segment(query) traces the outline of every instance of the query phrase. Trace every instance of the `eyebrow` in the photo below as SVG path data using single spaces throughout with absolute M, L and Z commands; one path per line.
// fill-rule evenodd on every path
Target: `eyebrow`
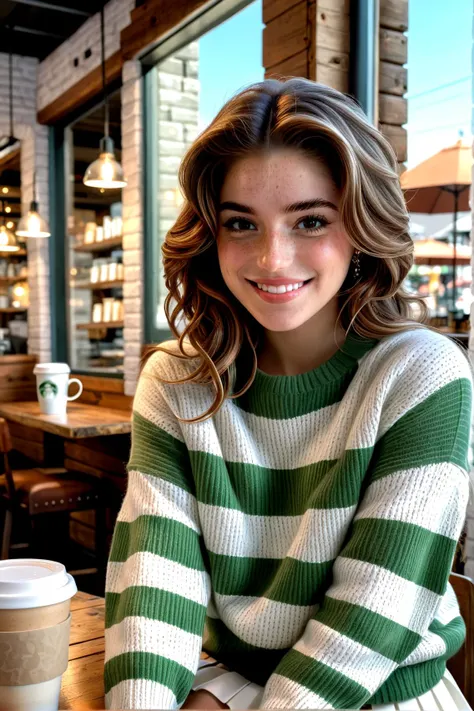
M 289 213 L 302 211 L 317 208 L 328 208 L 337 211 L 336 205 L 329 201 L 317 197 L 316 199 L 294 203 L 286 206 L 284 212 Z M 231 201 L 226 201 L 220 204 L 219 209 L 220 212 L 226 210 L 231 210 L 248 214 L 255 214 L 255 211 L 249 206 Z

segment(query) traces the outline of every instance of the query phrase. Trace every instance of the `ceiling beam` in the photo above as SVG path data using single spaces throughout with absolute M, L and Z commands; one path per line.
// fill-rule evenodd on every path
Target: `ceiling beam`
M 20 4 L 51 10 L 63 13 L 75 15 L 83 17 L 90 17 L 93 15 L 90 12 L 78 9 L 46 2 L 43 0 L 13 0 L 14 3 Z
M 14 32 L 18 32 L 40 36 L 56 39 L 65 40 L 67 39 L 67 35 L 60 35 L 53 33 L 33 28 L 25 27 L 17 25 L 14 25 L 10 27 Z

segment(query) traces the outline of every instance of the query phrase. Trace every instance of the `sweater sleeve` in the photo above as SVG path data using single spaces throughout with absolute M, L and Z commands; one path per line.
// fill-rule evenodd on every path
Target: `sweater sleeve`
M 462 353 L 449 349 L 448 361 L 441 362 L 432 355 L 431 369 L 424 377 L 421 367 L 417 377 L 398 377 L 386 401 L 361 500 L 343 546 L 334 564 L 332 581 L 320 606 L 308 623 L 301 638 L 283 658 L 266 684 L 260 708 L 361 708 L 364 704 L 418 696 L 406 668 L 398 675 L 399 668 L 416 664 L 418 647 L 435 617 L 442 598 L 446 591 L 456 545 L 464 522 L 469 491 L 468 457 L 471 421 L 472 382 L 467 360 Z M 434 373 L 438 383 L 427 397 L 423 397 L 427 380 Z M 384 692 L 375 699 L 371 698 L 384 685 Z
M 189 693 L 199 662 L 206 611 L 210 596 L 210 580 L 203 560 L 197 503 L 193 491 L 188 454 L 181 435 L 181 429 L 166 400 L 164 387 L 156 378 L 156 369 L 163 354 L 159 353 L 148 362 L 140 380 L 134 402 L 131 455 L 128 467 L 128 487 L 115 527 L 107 571 L 106 584 L 105 681 L 106 705 L 107 709 L 173 709 L 181 705 Z

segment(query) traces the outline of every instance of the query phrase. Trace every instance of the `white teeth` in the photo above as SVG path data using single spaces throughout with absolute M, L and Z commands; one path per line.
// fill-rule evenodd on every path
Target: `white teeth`
M 304 282 L 299 282 L 299 283 L 284 285 L 276 286 L 257 283 L 257 287 L 261 290 L 271 293 L 276 294 L 281 294 L 301 288 L 304 284 Z

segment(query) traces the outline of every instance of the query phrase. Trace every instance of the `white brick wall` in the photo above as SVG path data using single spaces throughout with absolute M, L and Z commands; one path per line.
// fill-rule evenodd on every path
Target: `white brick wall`
M 123 219 L 124 282 L 124 338 L 125 346 L 124 369 L 124 382 L 125 394 L 130 395 L 134 394 L 140 367 L 141 346 L 143 342 L 143 246 L 142 153 L 142 93 L 141 70 L 139 62 L 129 61 L 124 64 L 122 75 L 123 84 L 121 92 L 122 108 L 122 165 L 128 184 L 122 191 Z
M 13 75 L 14 135 L 21 140 L 21 171 L 22 213 L 26 212 L 33 197 L 33 172 L 36 165 L 37 179 L 37 197 L 39 201 L 41 214 L 49 221 L 48 166 L 48 128 L 36 124 L 37 79 L 38 61 L 34 58 L 13 55 Z M 28 260 L 30 299 L 28 318 L 29 333 L 28 348 L 30 353 L 38 355 L 41 361 L 51 360 L 48 243 L 47 239 L 28 241 Z M 7 54 L 0 54 L 0 135 L 9 135 L 9 59 Z
M 100 13 L 97 13 L 86 21 L 77 32 L 42 61 L 39 67 L 38 84 L 38 110 L 42 109 L 83 78 L 92 70 L 99 66 L 101 61 L 100 24 Z M 135 0 L 111 0 L 105 7 L 105 53 L 106 59 L 120 49 L 120 33 L 123 28 L 130 24 L 130 12 L 135 6 Z M 84 53 L 90 49 L 92 54 L 86 59 Z M 74 59 L 78 59 L 78 67 L 74 66 Z

